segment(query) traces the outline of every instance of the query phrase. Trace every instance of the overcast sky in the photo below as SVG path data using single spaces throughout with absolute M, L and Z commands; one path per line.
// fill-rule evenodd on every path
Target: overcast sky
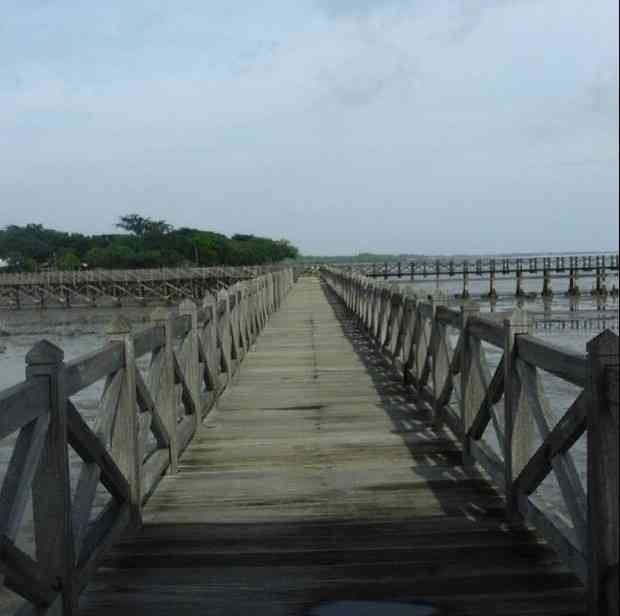
M 57 228 L 90 233 L 111 232 L 118 216 L 132 211 L 185 226 L 289 238 L 308 254 L 344 254 L 364 251 L 434 253 L 618 249 L 618 1 L 612 0 L 229 0 L 225 2 L 134 0 L 77 3 L 73 0 L 0 0 L 0 226 L 36 222 Z

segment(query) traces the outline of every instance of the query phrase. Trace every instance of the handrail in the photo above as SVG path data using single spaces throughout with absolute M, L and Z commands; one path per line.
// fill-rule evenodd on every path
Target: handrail
M 283 266 L 274 266 L 165 268 L 149 270 L 99 270 L 70 272 L 56 271 L 12 274 L 0 273 L 0 306 L 17 309 L 35 306 L 39 307 L 56 306 L 68 308 L 75 306 L 96 306 L 102 303 L 111 303 L 120 306 L 124 301 L 141 305 L 181 302 L 184 298 L 195 300 L 203 297 L 205 293 L 227 287 L 236 282 L 254 280 L 264 275 L 286 270 Z M 233 297 L 231 308 L 235 308 Z
M 118 270 L 99 269 L 79 271 L 68 271 L 56 270 L 40 272 L 6 273 L 0 273 L 0 285 L 57 284 L 75 285 L 90 282 L 124 282 L 131 281 L 137 283 L 172 280 L 193 280 L 197 278 L 227 278 L 243 280 L 255 278 L 264 274 L 285 269 L 281 266 L 212 266 L 210 267 L 185 267 L 150 269 Z
M 0 392 L 0 438 L 17 434 L 12 456 L 0 490 L 0 581 L 27 602 L 19 614 L 76 614 L 78 597 L 94 574 L 101 561 L 123 533 L 137 532 L 141 525 L 143 507 L 165 473 L 176 473 L 178 460 L 195 435 L 198 426 L 230 383 L 239 365 L 273 312 L 277 310 L 293 283 L 293 270 L 283 269 L 235 284 L 206 299 L 200 311 L 194 302 L 186 299 L 176 312 L 160 307 L 153 312 L 151 327 L 134 334 L 129 323 L 120 316 L 107 328 L 108 345 L 67 363 L 62 350 L 47 341 L 38 342 L 27 355 L 26 381 Z M 91 427 L 80 414 L 72 397 L 95 383 L 105 381 L 95 425 Z M 36 552 L 32 557 L 14 544 L 32 495 Z M 75 490 L 71 488 L 69 456 L 81 462 Z M 147 369 L 136 359 L 151 354 Z
M 524 311 L 516 310 L 501 321 L 481 315 L 476 304 L 463 305 L 459 311 L 408 295 L 397 287 L 326 266 L 320 270 L 324 281 L 356 317 L 386 358 L 403 374 L 404 380 L 416 389 L 419 401 L 431 408 L 436 425 L 446 424 L 461 442 L 464 464 L 478 464 L 505 495 L 508 520 L 523 521 L 535 527 L 588 587 L 590 616 L 617 614 L 618 602 L 618 336 L 608 329 L 589 343 L 587 357 L 571 353 L 532 336 L 532 323 Z M 580 389 L 577 398 L 557 422 L 551 411 L 540 373 L 548 373 Z M 555 474 L 567 515 L 561 515 L 533 495 L 550 474 Z M 572 448 L 586 432 L 588 441 L 587 467 L 587 487 L 572 456 Z M 493 348 L 500 358 L 493 372 L 487 361 L 486 350 Z M 542 444 L 535 448 L 537 432 Z
M 319 262 L 315 264 L 304 260 L 304 266 L 337 267 L 349 274 L 362 274 L 371 277 L 396 276 L 406 276 L 412 273 L 417 276 L 432 277 L 439 275 L 455 276 L 467 273 L 478 275 L 485 273 L 507 274 L 516 272 L 531 273 L 547 271 L 563 272 L 572 269 L 583 272 L 594 271 L 598 268 L 616 272 L 619 267 L 619 256 L 617 252 L 593 254 L 518 257 L 490 256 L 481 258 L 417 256 L 386 261 L 368 261 L 362 262 L 333 259 L 329 262 Z

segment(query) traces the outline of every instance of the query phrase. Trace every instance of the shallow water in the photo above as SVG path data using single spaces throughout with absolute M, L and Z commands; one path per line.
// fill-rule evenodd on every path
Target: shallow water
M 24 379 L 25 371 L 25 356 L 35 343 L 42 339 L 46 339 L 63 349 L 66 361 L 102 347 L 106 342 L 106 326 L 120 316 L 128 320 L 135 331 L 139 331 L 149 325 L 149 315 L 153 312 L 153 308 L 126 307 L 121 309 L 113 308 L 79 309 L 52 309 L 48 310 L 30 309 L 18 311 L 14 310 L 0 310 L 0 347 L 5 348 L 0 354 L 0 390 Z
M 566 311 L 618 309 L 618 299 L 610 296 L 605 300 L 593 296 L 594 279 L 588 278 L 577 280 L 581 293 L 577 298 L 567 297 L 569 282 L 567 278 L 554 278 L 552 284 L 553 296 L 551 302 L 544 302 L 541 297 L 542 281 L 537 277 L 524 275 L 522 288 L 527 297 L 522 300 L 525 307 L 536 312 L 542 311 L 546 309 L 559 312 Z M 470 276 L 468 290 L 471 297 L 480 300 L 483 306 L 500 311 L 509 309 L 516 306 L 516 278 L 497 278 L 495 286 L 498 297 L 497 303 L 493 306 L 483 298 L 489 291 L 489 278 Z M 426 293 L 432 294 L 437 292 L 450 302 L 463 291 L 463 279 L 456 277 L 437 280 L 430 275 L 426 278 L 416 278 L 413 282 L 404 278 L 387 280 L 403 286 L 403 288 L 412 287 Z M 607 286 L 608 290 L 619 286 L 618 274 L 614 273 L 607 276 Z

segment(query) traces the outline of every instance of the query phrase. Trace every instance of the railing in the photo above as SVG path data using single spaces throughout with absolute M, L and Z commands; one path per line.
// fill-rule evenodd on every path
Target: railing
M 537 529 L 588 587 L 591 616 L 617 614 L 618 603 L 618 336 L 607 330 L 589 343 L 587 356 L 570 353 L 531 336 L 531 321 L 521 309 L 502 320 L 479 314 L 479 307 L 469 305 L 456 310 L 412 297 L 384 283 L 376 283 L 364 277 L 324 267 L 322 277 L 360 321 L 361 325 L 413 388 L 421 405 L 429 408 L 437 425 L 447 425 L 461 442 L 464 464 L 479 464 L 505 496 L 508 520 L 524 521 Z M 544 390 L 544 382 L 555 379 L 574 386 L 578 396 L 557 421 Z M 562 507 L 558 508 L 536 494 L 547 477 L 556 477 Z M 577 442 L 581 448 L 587 431 L 587 472 L 577 466 L 572 456 Z M 486 354 L 492 352 L 499 359 L 493 371 Z
M 335 262 L 329 265 L 345 268 L 349 273 L 363 274 L 370 277 L 398 277 L 413 276 L 430 277 L 439 276 L 444 277 L 461 276 L 465 273 L 480 276 L 484 274 L 508 275 L 514 273 L 526 273 L 553 272 L 558 273 L 571 271 L 592 272 L 599 270 L 619 271 L 619 257 L 618 252 L 592 255 L 511 257 L 457 258 L 415 257 L 406 261 L 395 261 L 364 263 L 339 263 Z
M 175 473 L 178 459 L 192 439 L 200 423 L 230 381 L 244 355 L 292 285 L 294 277 L 289 269 L 239 283 L 220 293 L 199 309 L 191 300 L 181 304 L 178 316 L 165 309 L 156 309 L 151 327 L 134 335 L 123 317 L 114 321 L 108 331 L 110 342 L 103 348 L 65 364 L 62 350 L 47 341 L 38 342 L 27 355 L 26 381 L 0 392 L 0 440 L 17 435 L 0 494 L 0 582 L 27 601 L 18 614 L 75 614 L 78 597 L 105 556 L 123 533 L 140 529 L 142 509 L 165 472 Z M 95 426 L 91 427 L 80 414 L 75 396 L 93 385 L 104 382 Z M 15 544 L 30 498 L 32 503 L 35 549 L 32 555 Z M 70 474 L 70 461 L 79 462 L 77 475 Z
M 189 267 L 118 270 L 100 269 L 81 271 L 50 271 L 34 273 L 0 273 L 0 286 L 7 285 L 75 284 L 117 282 L 153 282 L 171 280 L 184 280 L 224 278 L 237 279 L 249 279 L 280 268 L 269 266 L 216 266 L 212 267 Z

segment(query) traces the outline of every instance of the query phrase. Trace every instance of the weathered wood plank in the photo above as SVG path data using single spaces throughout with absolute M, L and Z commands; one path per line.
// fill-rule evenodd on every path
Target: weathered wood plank
M 619 493 L 618 476 L 620 472 L 617 390 L 620 339 L 608 329 L 588 343 L 588 378 L 587 391 L 590 402 L 588 417 L 588 506 L 590 550 L 588 555 L 589 591 L 589 608 L 591 613 L 609 616 L 618 612 L 619 604 Z M 610 378 L 615 384 L 610 385 Z
M 97 489 L 101 476 L 101 467 L 95 462 L 84 462 L 79 477 L 73 500 L 72 515 L 72 519 L 74 539 L 74 553 L 79 554 L 87 531 L 95 500 Z
M 360 322 L 313 278 L 302 278 L 279 312 L 272 313 L 279 300 L 265 298 L 263 306 L 270 320 L 240 372 L 181 457 L 177 474 L 162 476 L 166 453 L 158 450 L 147 462 L 142 471 L 159 484 L 144 510 L 144 532 L 119 544 L 87 590 L 81 605 L 83 616 L 97 616 L 130 608 L 136 616 L 222 612 L 304 616 L 324 602 L 355 598 L 382 601 L 425 599 L 444 612 L 464 615 L 499 613 L 515 616 L 583 616 L 583 589 L 551 549 L 518 523 L 506 524 L 504 501 L 477 465 L 466 468 L 461 463 L 461 443 L 448 429 L 435 425 L 427 400 L 432 399 L 431 387 L 417 393 L 403 383 L 390 347 L 381 354 L 376 340 L 360 334 Z M 489 468 L 501 487 L 503 465 L 482 443 L 474 443 L 470 456 Z M 352 285 L 344 288 L 347 305 L 368 311 Z M 400 317 L 392 319 L 392 332 Z
M 129 485 L 123 474 L 111 456 L 88 426 L 71 401 L 67 401 L 68 437 L 69 443 L 82 459 L 88 463 L 96 463 L 102 471 L 101 481 L 119 502 L 124 502 L 130 499 Z
M 587 497 L 569 450 L 551 458 L 551 464 L 556 475 L 565 504 L 572 520 L 580 547 L 585 550 L 587 543 L 587 525 L 586 521 Z M 517 367 L 522 383 L 529 409 L 533 416 L 543 440 L 550 438 L 552 414 L 535 367 L 526 364 L 521 360 L 517 358 Z
M 71 489 L 67 441 L 67 396 L 65 386 L 65 368 L 63 351 L 44 339 L 35 345 L 26 356 L 27 367 L 26 372 L 27 378 L 41 380 L 47 384 L 49 395 L 49 422 L 42 454 L 32 484 L 32 496 L 36 559 L 40 567 L 51 577 L 60 581 L 64 616 L 71 616 L 74 612 L 73 573 L 74 555 L 74 544 L 71 520 Z
M 114 342 L 101 349 L 77 358 L 66 365 L 66 396 L 70 397 L 110 374 L 115 372 L 122 368 L 125 362 L 124 351 L 122 344 Z
M 170 465 L 170 451 L 160 449 L 152 453 L 144 463 L 142 473 L 142 489 L 143 504 L 145 504 L 154 492 L 164 474 Z
M 36 472 L 45 444 L 45 438 L 49 423 L 49 415 L 45 414 L 35 420 L 21 430 L 12 452 L 11 459 L 2 484 L 2 489 L 0 493 L 0 535 L 5 535 L 9 540 L 14 541 L 21 523 L 34 476 Z
M 470 316 L 468 320 L 468 328 L 472 335 L 496 347 L 503 349 L 504 343 L 504 333 L 503 324 L 488 317 L 484 317 L 480 315 Z
M 37 605 L 50 605 L 54 599 L 56 594 L 53 588 L 54 584 L 53 580 L 45 570 L 29 556 L 15 546 L 13 542 L 3 535 L 0 535 L 0 571 L 7 577 L 6 582 L 8 586 L 13 588 L 26 599 Z
M 49 403 L 48 390 L 45 384 L 36 380 L 24 382 L 0 391 L 0 441 L 44 414 L 48 412 Z
M 165 343 L 165 330 L 160 326 L 152 326 L 134 335 L 135 358 L 139 358 L 148 353 L 164 345 Z
M 540 534 L 547 539 L 566 563 L 582 582 L 586 582 L 588 576 L 586 559 L 583 553 L 577 546 L 577 539 L 574 535 L 573 529 L 557 516 L 551 517 L 551 512 L 543 509 L 527 497 L 523 496 L 519 498 L 519 509 L 524 518 L 537 529 Z
M 191 318 L 187 315 L 180 315 L 172 320 L 172 335 L 175 339 L 183 337 L 188 334 L 191 329 Z
M 107 553 L 113 545 L 117 543 L 122 534 L 131 522 L 131 508 L 129 503 L 120 504 L 113 502 L 106 507 L 93 522 L 90 526 L 84 540 L 81 553 L 77 563 L 77 571 L 75 577 L 75 586 L 79 593 L 85 587 Z
M 195 414 L 197 410 L 196 404 L 190 388 L 175 352 L 173 355 L 173 362 L 175 377 L 175 384 L 180 384 L 182 389 L 182 401 L 188 414 Z
M 166 448 L 170 446 L 170 437 L 164 419 L 161 414 L 147 387 L 141 374 L 138 370 L 136 374 L 137 398 L 137 402 L 143 412 L 147 412 L 152 414 L 152 430 L 157 442 L 158 446 Z
M 516 364 L 518 353 L 517 342 L 530 332 L 531 324 L 526 312 L 517 308 L 504 322 L 505 337 L 504 352 L 504 409 L 505 431 L 505 451 L 504 456 L 506 477 L 505 482 L 507 494 L 507 514 L 512 519 L 518 515 L 519 507 L 519 495 L 514 486 L 514 482 L 531 457 L 531 449 L 533 449 L 533 421 L 524 400 L 522 383 Z
M 131 333 L 131 326 L 124 318 L 120 317 L 107 327 L 108 336 L 112 343 L 117 341 L 123 344 L 125 363 L 116 419 L 112 433 L 111 448 L 112 458 L 125 478 L 129 487 L 133 527 L 138 528 L 141 524 L 141 469 L 142 463 L 138 432 L 139 428 L 136 379 L 138 370 L 136 364 L 134 344 L 134 339 Z M 107 468 L 102 468 L 104 477 L 107 473 Z
M 526 362 L 544 370 L 580 387 L 585 387 L 587 379 L 587 362 L 585 356 L 573 353 L 544 341 L 528 335 L 518 336 L 517 348 L 518 356 Z
M 493 409 L 492 407 L 500 401 L 504 393 L 504 383 L 505 373 L 504 358 L 503 355 L 496 369 L 490 382 L 486 388 L 485 396 L 478 413 L 469 431 L 470 437 L 476 440 L 480 439 L 492 418 Z
M 459 310 L 451 309 L 445 306 L 438 306 L 436 312 L 435 318 L 447 326 L 455 328 L 460 328 L 461 319 Z
M 552 470 L 551 460 L 556 456 L 567 452 L 584 433 L 587 427 L 588 400 L 586 394 L 582 392 L 575 402 L 555 426 L 520 474 L 515 483 L 517 489 L 528 495 L 533 493 L 534 491 Z

